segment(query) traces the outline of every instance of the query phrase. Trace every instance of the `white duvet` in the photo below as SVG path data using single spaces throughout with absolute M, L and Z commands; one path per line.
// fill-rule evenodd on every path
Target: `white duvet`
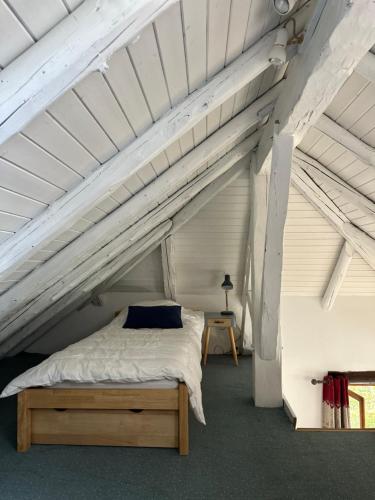
M 201 385 L 202 374 L 200 365 L 201 353 L 201 339 L 204 323 L 203 313 L 182 308 L 183 329 L 151 329 L 135 330 L 122 328 L 127 314 L 127 308 L 109 324 L 90 336 L 52 355 L 40 364 L 30 369 L 16 378 L 6 386 L 0 397 L 6 397 L 17 393 L 28 387 L 55 385 L 62 382 L 89 383 L 115 382 L 124 383 L 145 382 L 151 380 L 177 380 L 185 382 L 188 388 L 190 403 L 195 415 L 200 422 L 205 423 L 202 404 Z

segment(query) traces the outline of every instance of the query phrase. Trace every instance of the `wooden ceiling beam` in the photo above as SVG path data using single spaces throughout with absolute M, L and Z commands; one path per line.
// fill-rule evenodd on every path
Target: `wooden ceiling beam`
M 8 309 L 3 309 L 3 319 L 0 331 L 0 341 L 4 341 L 11 335 L 40 314 L 50 306 L 51 302 L 56 302 L 79 287 L 83 281 L 102 268 L 109 261 L 118 255 L 179 210 L 192 198 L 219 176 L 241 160 L 256 146 L 260 134 L 256 133 L 231 150 L 200 175 L 181 188 L 163 202 L 157 205 L 156 201 L 160 199 L 160 191 L 154 191 L 155 197 L 155 208 L 150 211 L 146 211 L 143 216 L 126 229 L 126 224 L 122 223 L 122 230 L 119 234 L 113 233 L 111 238 L 107 242 L 92 248 L 90 253 L 82 256 L 81 262 L 74 259 L 74 249 L 68 251 L 70 257 L 65 266 L 65 271 L 54 282 L 42 289 L 35 284 L 35 275 L 30 274 L 25 280 L 29 279 L 37 289 L 30 291 L 30 282 L 25 284 L 24 280 L 9 290 L 7 300 L 10 306 L 20 299 L 19 291 L 14 289 L 18 286 L 23 289 L 22 306 L 19 301 L 19 307 L 13 307 L 11 313 Z M 53 258 L 42 266 L 46 274 L 46 266 L 53 266 Z M 39 267 L 37 275 L 39 280 L 43 275 Z M 188 178 L 188 172 L 185 172 L 185 182 Z M 146 198 L 151 206 L 151 200 L 147 196 Z M 5 293 L 0 300 L 6 295 Z
M 269 65 L 268 54 L 273 43 L 274 32 L 270 32 L 201 88 L 189 95 L 186 99 L 164 115 L 142 135 L 92 173 L 77 186 L 61 197 L 43 212 L 0 246 L 0 280 L 5 281 L 10 274 L 37 251 L 55 239 L 58 235 L 72 227 L 82 216 L 115 191 L 123 183 L 142 168 L 172 143 L 251 80 L 263 72 Z M 248 108 L 249 116 L 249 123 L 256 124 L 259 120 L 257 113 L 276 99 L 280 90 L 280 83 L 264 95 Z
M 161 242 L 161 260 L 163 277 L 164 291 L 166 299 L 172 300 L 176 301 L 176 279 L 175 256 L 175 251 L 174 238 L 171 234 Z
M 85 0 L 82 4 L 28 49 L 2 70 L 0 84 L 0 145 L 20 131 L 35 117 L 43 111 L 60 96 L 93 71 L 104 70 L 108 59 L 116 50 L 127 45 L 151 22 L 164 10 L 177 0 Z
M 272 148 L 273 126 L 277 120 L 280 124 L 280 131 L 293 136 L 295 147 L 299 144 L 310 127 L 314 125 L 336 95 L 343 84 L 367 52 L 375 42 L 375 3 L 371 0 L 354 0 L 350 2 L 342 1 L 326 2 L 313 34 L 308 42 L 292 61 L 288 67 L 287 82 L 275 105 L 272 115 L 261 139 L 258 151 L 257 167 L 258 172 L 270 166 L 270 153 Z
M 95 272 L 82 283 L 69 293 L 54 303 L 50 303 L 43 311 L 29 322 L 25 323 L 16 333 L 3 341 L 0 345 L 0 358 L 6 356 L 10 351 L 17 352 L 39 339 L 57 324 L 56 319 L 62 320 L 65 316 L 64 311 L 70 314 L 85 303 L 91 297 L 91 291 L 101 283 L 112 276 L 120 269 L 132 261 L 138 255 L 146 251 L 152 246 L 155 248 L 159 245 L 161 240 L 168 232 L 172 224 L 171 221 L 166 221 L 151 231 L 137 242 L 112 260 L 109 260 L 105 266 Z
M 298 164 L 294 163 L 292 169 L 292 182 L 298 191 L 302 193 L 334 228 L 353 248 L 370 266 L 375 271 L 375 239 L 354 225 L 349 220 L 326 194 L 302 168 Z
M 375 167 L 375 148 L 367 144 L 355 136 L 354 135 L 324 114 L 323 114 L 315 124 L 314 127 L 321 132 L 326 135 L 352 153 L 364 164 L 371 167 Z
M 300 150 L 296 149 L 294 153 L 294 163 L 299 165 L 315 182 L 320 182 L 339 193 L 346 201 L 354 206 L 364 214 L 370 217 L 375 223 L 375 203 L 332 172 L 326 167 Z
M 345 240 L 341 250 L 337 261 L 331 276 L 324 294 L 322 298 L 322 307 L 327 311 L 331 310 L 333 306 L 342 285 L 344 281 L 351 262 L 354 254 L 354 250 L 350 243 Z
M 242 163 L 233 167 L 205 187 L 170 219 L 153 230 L 150 235 L 146 235 L 128 249 L 123 251 L 113 260 L 104 264 L 102 268 L 96 272 L 73 290 L 21 328 L 0 345 L 0 357 L 9 354 L 16 354 L 29 346 L 41 337 L 49 332 L 58 322 L 84 304 L 92 294 L 102 293 L 109 288 L 156 248 L 165 237 L 172 236 L 215 196 L 236 179 L 242 172 L 244 167 Z
M 16 310 L 50 287 L 65 275 L 67 268 L 74 268 L 87 257 L 113 239 L 139 218 L 150 210 L 154 203 L 159 203 L 175 192 L 177 188 L 187 182 L 204 163 L 224 148 L 232 144 L 252 126 L 259 122 L 258 111 L 268 102 L 272 101 L 280 87 L 276 86 L 212 135 L 157 178 L 151 183 L 98 223 L 89 229 L 41 266 L 0 296 L 0 315 L 4 320 L 4 315 L 10 315 Z M 26 247 L 36 240 L 30 235 L 22 244 L 22 249 L 29 255 L 34 253 L 34 249 Z M 3 256 L 13 268 L 16 262 L 19 264 L 20 254 L 16 255 L 11 254 Z M 58 223 L 58 219 L 53 218 L 47 222 L 53 232 L 53 225 Z M 8 251 L 12 252 L 11 246 Z M 41 230 L 45 232 L 46 228 Z

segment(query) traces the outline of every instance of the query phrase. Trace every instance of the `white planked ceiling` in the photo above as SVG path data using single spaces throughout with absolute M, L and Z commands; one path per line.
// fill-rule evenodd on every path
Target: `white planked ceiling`
M 187 294 L 210 295 L 216 293 L 220 288 L 224 273 L 229 273 L 237 294 L 241 293 L 246 240 L 249 222 L 249 188 L 248 175 L 245 171 L 240 177 L 213 199 L 190 221 L 175 234 L 175 257 L 177 294 L 182 295 Z M 282 289 L 283 296 L 322 296 L 343 244 L 343 239 L 322 216 L 295 188 L 291 186 L 284 242 Z M 111 288 L 111 291 L 136 292 L 142 291 L 163 292 L 160 249 L 158 249 Z M 375 295 L 375 272 L 359 256 L 355 254 L 339 295 Z
M 5 240 L 100 165 L 109 159 L 147 129 L 163 114 L 228 64 L 266 32 L 278 24 L 279 19 L 270 7 L 271 1 L 255 0 L 183 0 L 166 11 L 129 46 L 117 52 L 108 62 L 108 68 L 104 74 L 95 72 L 60 98 L 44 113 L 27 126 L 25 130 L 5 143 L 0 149 L 0 187 L 5 193 L 0 198 L 0 239 Z M 106 216 L 199 144 L 275 83 L 275 70 L 270 68 L 195 126 L 131 178 L 111 196 L 101 202 L 67 232 L 45 247 L 42 257 L 50 257 L 88 228 Z M 25 264 L 30 271 L 42 262 L 35 259 Z M 9 283 L 0 283 L 0 291 L 9 288 Z
M 375 147 L 375 85 L 354 72 L 344 85 L 326 112 L 329 117 L 357 137 L 372 147 Z M 349 151 L 315 128 L 312 128 L 299 146 L 305 153 L 314 158 L 370 199 L 375 201 L 375 169 L 366 165 L 359 160 Z M 324 185 L 320 184 L 334 202 L 353 223 L 375 238 L 375 224 L 371 222 L 367 216 L 345 201 L 341 195 Z
M 83 0 L 48 0 L 48 8 L 45 1 L 37 0 L 0 0 L 0 69 L 6 66 L 38 40 L 76 8 L 81 4 Z
M 0 147 L 0 243 L 10 237 L 49 205 L 150 127 L 158 118 L 228 64 L 280 21 L 272 7 L 272 0 L 181 0 L 166 11 L 131 44 L 117 52 L 109 61 L 106 72 L 92 74 L 58 100 L 19 134 Z M 274 68 L 270 68 L 234 95 L 159 155 L 109 197 L 102 201 L 75 224 L 21 266 L 6 282 L 0 282 L 0 292 L 8 288 L 131 197 L 204 140 L 273 85 L 278 77 Z M 285 258 L 283 293 L 320 295 L 326 284 L 343 240 L 300 195 L 292 190 L 285 239 Z M 0 66 L 4 67 L 80 4 L 79 0 L 49 0 L 49 8 L 40 12 L 40 0 L 0 0 Z M 375 146 L 375 86 L 354 72 L 325 113 L 370 145 Z M 315 129 L 311 129 L 300 147 L 375 201 L 375 172 L 359 162 L 351 154 Z M 244 218 L 234 213 L 241 198 L 225 207 L 226 216 L 217 220 L 204 231 L 208 240 L 215 233 L 229 234 L 227 240 L 237 234 L 238 251 L 230 269 L 236 281 L 241 273 L 242 254 Z M 341 293 L 375 293 L 374 272 L 357 256 L 353 261 Z M 349 205 L 336 193 L 329 191 L 330 195 L 354 223 L 375 236 L 375 229 L 364 216 Z M 182 257 L 179 261 L 182 289 L 192 290 L 192 285 L 188 283 L 194 261 L 186 263 Z M 207 271 L 225 267 L 226 260 L 219 260 L 211 265 L 205 261 Z M 228 193 L 238 189 L 242 192 L 245 185 L 228 188 Z M 190 229 L 199 232 L 196 220 Z M 178 236 L 179 245 L 183 246 L 183 235 Z M 12 44 L 1 43 L 12 36 Z M 246 202 L 240 208 L 246 213 Z M 234 248 L 227 251 L 233 256 Z

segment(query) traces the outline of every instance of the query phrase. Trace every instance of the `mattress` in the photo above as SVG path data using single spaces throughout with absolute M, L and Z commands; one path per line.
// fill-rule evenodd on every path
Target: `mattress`
M 165 380 L 152 380 L 144 382 L 132 383 L 111 382 L 93 383 L 87 383 L 65 382 L 60 383 L 52 385 L 51 388 L 56 389 L 138 389 L 177 389 L 179 382 L 176 380 Z

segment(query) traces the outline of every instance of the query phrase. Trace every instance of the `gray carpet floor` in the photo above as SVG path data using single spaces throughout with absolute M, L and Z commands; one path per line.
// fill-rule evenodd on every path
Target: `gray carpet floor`
M 241 358 L 239 368 L 233 368 L 230 357 L 211 357 L 204 371 L 203 392 L 207 427 L 198 424 L 192 415 L 190 419 L 190 456 L 181 458 L 175 450 L 103 447 L 44 446 L 35 444 L 25 455 L 15 452 L 16 428 L 16 397 L 0 400 L 0 499 L 34 499 L 215 499 L 348 499 L 375 500 L 375 433 L 300 433 L 294 432 L 282 409 L 260 409 L 253 406 L 249 399 L 250 373 L 250 358 Z M 0 361 L 0 389 L 16 375 L 43 359 L 35 355 L 21 355 Z

